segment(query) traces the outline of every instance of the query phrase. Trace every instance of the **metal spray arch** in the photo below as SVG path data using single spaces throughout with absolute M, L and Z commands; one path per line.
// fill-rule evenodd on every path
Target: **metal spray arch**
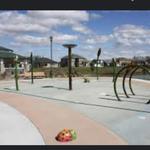
M 135 65 L 131 64 L 129 65 L 128 65 L 119 70 L 119 71 L 116 75 L 114 81 L 114 91 L 118 101 L 122 101 L 121 100 L 118 94 L 117 87 L 117 80 L 120 74 L 125 71 L 125 73 L 123 75 L 122 85 L 123 91 L 126 97 L 129 98 L 130 98 L 126 90 L 125 83 L 127 75 L 129 74 L 129 88 L 132 94 L 132 95 L 136 95 L 135 94 L 132 87 L 132 78 L 135 72 L 139 69 L 141 69 L 145 71 L 150 75 L 149 67 L 144 65 L 145 66 L 139 65 Z M 150 100 L 146 103 L 148 104 L 150 101 Z

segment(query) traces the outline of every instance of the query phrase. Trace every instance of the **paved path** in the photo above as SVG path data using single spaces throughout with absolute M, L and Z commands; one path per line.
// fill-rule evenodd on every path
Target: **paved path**
M 0 145 L 43 145 L 44 143 L 43 139 L 36 127 L 31 123 L 31 121 L 15 109 L 5 103 L 0 102 Z
M 121 86 L 121 80 L 119 79 L 117 84 L 118 86 L 118 90 L 122 99 L 121 103 L 117 101 L 115 96 L 113 90 L 112 78 L 107 77 L 101 78 L 98 81 L 94 78 L 90 78 L 90 83 L 83 83 L 83 78 L 73 78 L 73 90 L 71 91 L 68 90 L 68 79 L 51 79 L 35 80 L 35 84 L 34 82 L 33 86 L 29 80 L 23 80 L 19 82 L 20 91 L 18 92 L 15 91 L 15 82 L 13 81 L 1 82 L 0 87 L 1 90 L 14 92 L 26 95 L 37 97 L 41 97 L 41 100 L 52 102 L 73 110 L 74 111 L 79 112 L 84 115 L 100 124 L 103 124 L 104 126 L 112 131 L 123 139 L 129 144 L 150 144 L 150 132 L 149 128 L 150 120 L 150 105 L 145 104 L 150 97 L 150 82 L 145 82 L 147 83 L 136 81 L 133 82 L 133 89 L 137 96 L 131 96 L 129 99 L 124 96 Z M 126 90 L 130 93 L 129 89 Z
M 35 126 L 36 126 L 43 137 L 44 140 L 46 144 L 56 144 L 54 145 L 61 144 L 80 144 L 78 145 L 87 144 L 85 145 L 92 144 L 128 144 L 118 136 L 116 135 L 111 131 L 105 127 L 87 118 L 80 114 L 65 107 L 59 106 L 51 102 L 45 101 L 42 100 L 34 97 L 18 95 L 13 93 L 0 92 L 1 101 L 7 103 L 18 110 L 19 111 L 32 121 Z M 77 140 L 71 141 L 73 142 L 64 143 L 56 142 L 55 137 L 59 131 L 60 131 L 65 128 L 70 128 L 75 130 L 76 131 L 78 136 Z M 32 133 L 34 132 L 30 132 L 32 136 L 26 141 L 30 141 L 30 143 L 35 144 L 31 138 L 35 136 L 35 133 L 33 136 Z M 23 137 L 26 132 L 28 132 L 28 129 L 24 128 L 24 129 L 21 133 Z M 17 144 L 17 138 L 16 139 L 17 133 L 16 136 L 12 135 L 15 140 L 15 144 Z M 26 122 L 21 121 L 22 125 L 26 126 Z M 14 134 L 18 132 L 16 127 L 16 130 L 14 130 Z M 18 144 L 23 144 L 19 141 L 18 139 Z M 5 114 L 6 116 L 11 114 Z M 41 144 L 41 142 L 40 142 L 36 144 Z M 13 131 L 13 127 L 12 125 L 12 129 Z M 10 123 L 9 128 L 11 125 Z M 12 120 L 9 121 L 12 122 Z M 5 125 L 6 121 L 4 124 Z M 6 131 L 7 127 L 5 130 Z M 7 140 L 6 143 L 7 145 Z

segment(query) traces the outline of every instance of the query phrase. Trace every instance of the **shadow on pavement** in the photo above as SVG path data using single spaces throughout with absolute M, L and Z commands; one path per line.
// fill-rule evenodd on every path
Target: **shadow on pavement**
M 63 88 L 54 86 L 42 86 L 42 88 L 55 88 L 61 90 L 69 90 L 67 88 Z
M 142 100 L 148 100 L 148 97 L 136 97 L 139 95 L 132 96 L 134 95 L 129 95 L 132 97 L 128 98 L 124 95 L 125 96 L 119 96 L 119 97 L 128 99 L 133 98 L 133 99 Z M 111 97 L 115 97 L 116 99 L 116 96 L 114 95 L 109 95 L 111 94 L 105 96 Z M 124 101 L 123 99 L 122 101 Z M 128 101 L 127 99 L 126 101 Z M 133 101 L 133 102 L 134 102 L 135 101 Z M 130 101 L 130 100 L 129 100 L 129 101 Z M 132 102 L 132 101 L 131 101 L 131 102 Z
M 120 101 L 127 102 L 136 103 L 145 104 L 148 100 L 146 102 L 142 102 L 129 100 L 122 100 Z M 102 97 L 98 97 L 101 99 L 107 100 L 118 101 L 117 99 L 110 98 Z M 125 98 L 125 97 L 124 96 L 124 98 Z

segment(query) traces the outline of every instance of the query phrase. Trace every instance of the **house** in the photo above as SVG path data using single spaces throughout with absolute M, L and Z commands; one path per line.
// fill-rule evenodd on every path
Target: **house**
M 27 67 L 27 61 L 25 57 L 20 55 L 13 52 L 13 50 L 0 46 L 0 74 L 6 73 L 7 74 L 14 74 L 14 70 L 15 62 L 14 60 L 16 56 L 18 56 L 19 68 L 18 66 L 19 73 L 23 73 Z
M 101 67 L 105 66 L 104 65 L 104 60 L 99 60 L 97 64 L 97 59 L 93 59 L 90 64 L 91 67 L 98 67 L 96 66 Z
M 111 66 L 112 62 L 112 59 L 105 59 L 104 61 L 103 59 L 104 66 Z
M 37 68 L 49 68 L 52 63 L 52 67 L 54 68 L 58 67 L 58 62 L 55 61 L 45 57 L 35 56 L 33 58 L 34 67 Z M 29 60 L 30 62 L 30 58 L 28 58 Z
M 71 62 L 73 67 L 84 67 L 89 65 L 89 61 L 85 58 L 81 56 L 76 54 L 72 54 L 71 56 L 72 58 Z M 63 56 L 65 57 L 61 58 L 60 66 L 63 67 L 69 66 L 68 65 L 68 56 Z
M 136 64 L 141 65 L 145 65 L 146 63 L 146 58 L 141 56 L 136 56 L 134 57 L 133 58 L 133 62 Z
M 116 58 L 116 65 L 119 66 L 124 66 L 128 65 L 132 63 L 132 59 L 127 58 L 123 57 L 118 57 L 120 58 Z
M 150 56 L 146 56 L 145 59 L 145 63 L 146 65 L 150 65 Z

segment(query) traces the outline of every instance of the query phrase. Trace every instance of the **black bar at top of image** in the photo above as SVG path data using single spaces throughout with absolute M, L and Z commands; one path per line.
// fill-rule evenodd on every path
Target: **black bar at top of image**
M 3 10 L 21 10 L 19 9 L 28 10 L 150 10 L 150 0 L 0 0 L 0 9 Z

